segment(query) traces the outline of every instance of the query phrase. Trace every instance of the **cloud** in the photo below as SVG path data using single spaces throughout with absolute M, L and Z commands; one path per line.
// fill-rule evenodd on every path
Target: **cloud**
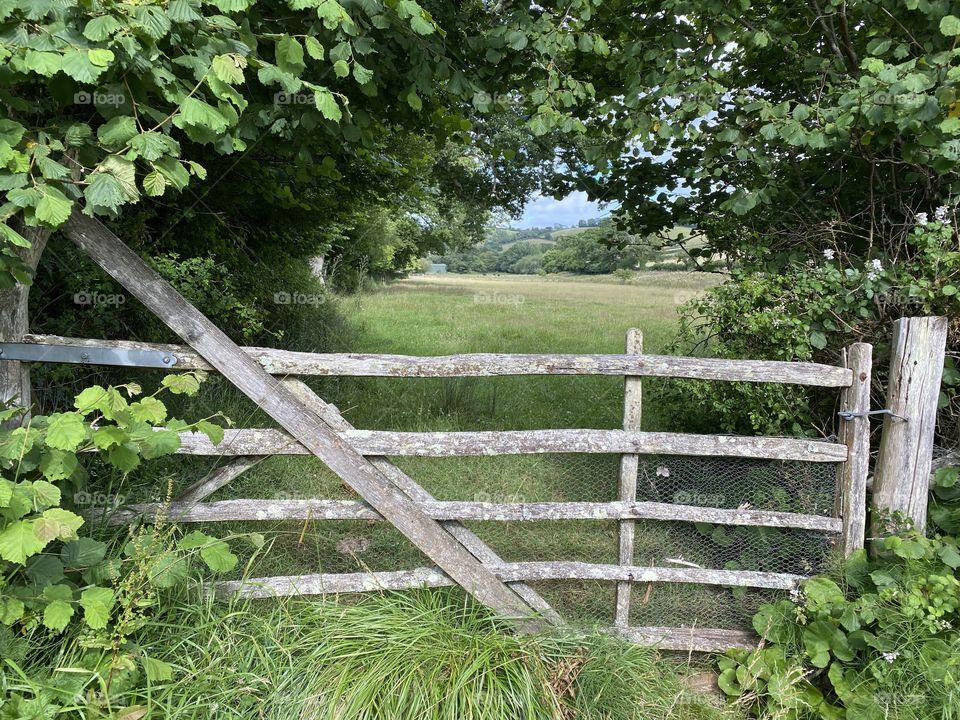
M 586 193 L 577 191 L 568 195 L 561 200 L 557 200 L 537 194 L 528 203 L 521 218 L 510 225 L 520 228 L 543 227 L 555 225 L 574 226 L 581 219 L 587 220 L 605 215 L 616 207 L 616 203 L 602 204 L 588 200 Z

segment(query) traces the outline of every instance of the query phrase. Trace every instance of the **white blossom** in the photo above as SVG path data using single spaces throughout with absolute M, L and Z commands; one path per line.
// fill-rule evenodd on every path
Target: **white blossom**
M 929 222 L 927 213 L 921 212 L 922 213 L 917 213 L 915 217 L 915 221 L 916 225 L 921 226 L 926 226 Z
M 877 272 L 871 271 L 867 273 L 867 279 L 870 281 L 875 281 L 879 276 Z
M 883 271 L 883 266 L 880 260 L 875 258 L 871 262 L 871 266 L 875 271 L 879 272 Z
M 832 248 L 827 248 L 823 250 L 823 256 L 828 260 L 833 260 L 835 257 L 835 252 Z
M 883 652 L 882 656 L 885 661 L 892 664 L 899 656 L 901 654 L 898 652 Z
M 934 213 L 936 221 L 942 223 L 947 223 L 949 218 L 950 208 L 944 205 L 937 208 Z

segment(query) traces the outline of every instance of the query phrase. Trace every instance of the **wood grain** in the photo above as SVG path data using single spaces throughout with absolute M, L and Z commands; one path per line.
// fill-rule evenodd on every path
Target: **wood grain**
M 894 325 L 886 407 L 903 420 L 886 415 L 875 469 L 872 500 L 874 537 L 883 532 L 882 519 L 886 514 L 898 512 L 914 520 L 915 526 L 922 530 L 926 527 L 929 484 L 938 404 L 944 361 L 948 322 L 944 317 L 900 318 Z
M 756 437 L 584 429 L 551 429 L 547 430 L 463 432 L 412 432 L 353 430 L 341 432 L 340 437 L 363 455 L 438 457 L 558 453 L 656 454 L 718 457 L 737 457 L 815 462 L 843 462 L 847 459 L 848 448 L 843 444 L 799 438 Z M 221 443 L 214 445 L 202 434 L 182 433 L 180 453 L 211 456 L 238 455 L 311 454 L 288 434 L 272 429 L 227 429 Z
M 278 375 L 382 377 L 473 377 L 527 375 L 611 375 L 679 378 L 804 385 L 819 387 L 846 387 L 852 383 L 852 375 L 848 369 L 824 364 L 777 361 L 738 360 L 649 355 L 555 354 L 508 354 L 482 353 L 442 356 L 422 356 L 314 353 L 288 351 L 257 347 L 246 347 L 241 350 L 270 373 Z M 74 346 L 155 350 L 174 354 L 178 360 L 175 368 L 216 370 L 201 354 L 182 346 L 139 342 L 71 338 L 49 335 L 29 334 L 21 341 L 39 344 L 65 344 Z
M 627 376 L 624 380 L 624 406 L 623 431 L 640 431 L 642 412 L 642 380 L 636 376 Z M 639 456 L 635 454 L 621 455 L 618 479 L 618 500 L 623 503 L 635 503 L 636 497 Z M 618 524 L 618 557 L 621 565 L 632 565 L 634 561 L 634 543 L 635 521 L 631 519 L 622 519 Z M 629 622 L 632 584 L 628 582 L 617 583 L 614 618 L 614 624 L 619 627 L 626 627 Z M 640 329 L 632 328 L 627 332 L 625 352 L 629 355 L 641 355 L 643 351 L 643 337 Z
M 840 419 L 839 438 L 848 448 L 848 460 L 840 465 L 838 472 L 839 491 L 838 496 L 839 501 L 838 516 L 842 518 L 843 530 L 840 543 L 844 554 L 848 556 L 864 546 L 866 518 L 866 487 L 870 461 L 870 418 L 864 414 L 870 410 L 872 373 L 872 344 L 855 343 L 846 350 L 846 366 L 851 369 L 854 377 L 853 384 L 841 392 L 841 410 L 864 415 L 848 420 Z

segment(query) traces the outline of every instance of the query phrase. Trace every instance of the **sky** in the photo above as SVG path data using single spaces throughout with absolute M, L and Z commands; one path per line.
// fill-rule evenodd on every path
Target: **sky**
M 511 227 L 521 228 L 542 227 L 554 225 L 573 226 L 581 219 L 590 219 L 607 215 L 615 206 L 610 204 L 604 206 L 588 200 L 585 192 L 573 192 L 561 200 L 555 200 L 551 197 L 545 197 L 537 194 L 529 201 L 521 218 L 510 223 Z

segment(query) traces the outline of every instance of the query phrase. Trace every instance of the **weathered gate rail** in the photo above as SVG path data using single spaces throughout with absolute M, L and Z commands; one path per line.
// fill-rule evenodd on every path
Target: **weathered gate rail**
M 846 553 L 863 546 L 869 439 L 868 423 L 871 346 L 857 343 L 846 351 L 843 366 L 803 363 L 692 358 L 639 354 L 563 355 L 470 354 L 439 357 L 305 353 L 245 347 L 241 351 L 272 375 L 387 377 L 477 377 L 511 375 L 623 375 L 626 379 L 624 430 L 579 429 L 475 432 L 407 432 L 356 430 L 299 381 L 277 381 L 292 389 L 335 429 L 342 440 L 371 461 L 413 500 L 418 510 L 445 526 L 496 576 L 547 617 L 558 620 L 550 606 L 522 582 L 552 579 L 595 579 L 618 583 L 615 624 L 622 635 L 666 648 L 712 650 L 751 643 L 749 634 L 726 630 L 699 628 L 627 627 L 630 583 L 668 582 L 779 589 L 793 589 L 803 576 L 781 573 L 699 568 L 643 567 L 633 564 L 633 521 L 642 519 L 814 530 L 835 535 Z M 644 432 L 639 430 L 639 378 L 660 377 L 805 385 L 841 389 L 840 408 L 853 414 L 840 422 L 839 442 L 794 438 Z M 833 516 L 636 501 L 636 457 L 645 454 L 741 457 L 839 464 L 837 501 Z M 597 453 L 622 455 L 618 501 L 507 503 L 437 501 L 387 460 L 386 456 L 440 457 L 533 453 Z M 183 434 L 180 454 L 237 456 L 235 469 L 219 468 L 217 477 L 200 480 L 172 503 L 132 505 L 115 513 L 113 522 L 125 522 L 160 511 L 179 522 L 212 522 L 236 520 L 383 520 L 381 514 L 364 501 L 251 499 L 199 502 L 255 463 L 258 457 L 277 454 L 312 454 L 300 442 L 279 429 L 226 430 L 224 440 L 215 446 L 204 436 Z M 545 521 L 562 519 L 617 520 L 620 530 L 620 564 L 573 562 L 504 562 L 457 521 Z M 256 597 L 296 594 L 321 594 L 450 585 L 455 582 L 441 570 L 425 567 L 398 571 L 302 575 L 221 583 L 218 591 Z M 187 346 L 27 335 L 22 342 L 40 348 L 85 348 L 89 362 L 109 363 L 110 350 L 126 351 L 125 366 L 148 354 L 142 366 L 175 370 L 214 368 Z M 62 352 L 46 360 L 41 352 L 30 357 L 35 361 L 64 362 Z M 639 350 L 639 332 L 633 331 L 627 350 Z

